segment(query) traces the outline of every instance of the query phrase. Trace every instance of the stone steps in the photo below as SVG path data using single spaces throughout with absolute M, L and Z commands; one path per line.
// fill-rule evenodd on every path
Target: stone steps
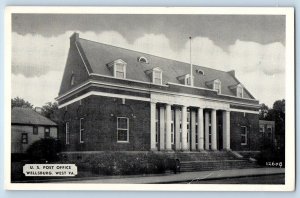
M 256 168 L 260 167 L 254 162 L 251 162 L 247 160 L 219 160 L 215 161 L 182 161 L 181 164 L 181 172 L 187 172 L 200 171 L 219 170 L 233 169 L 252 168 Z

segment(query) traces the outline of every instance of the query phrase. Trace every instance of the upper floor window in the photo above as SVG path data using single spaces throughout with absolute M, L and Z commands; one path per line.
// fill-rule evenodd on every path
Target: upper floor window
M 182 76 L 179 76 L 177 79 L 182 83 L 185 85 L 187 85 L 191 86 L 193 84 L 192 80 L 194 79 L 192 79 L 190 74 L 186 74 Z
M 76 75 L 72 74 L 70 82 L 70 84 L 72 87 L 75 83 L 75 76 Z
M 237 97 L 242 98 L 243 98 L 243 87 L 240 85 L 238 85 L 236 89 Z
M 138 62 L 143 63 L 147 63 L 148 65 L 149 62 L 147 58 L 142 56 L 138 58 Z
M 33 134 L 36 135 L 38 134 L 38 127 L 39 126 L 35 125 L 33 127 Z
M 221 92 L 221 81 L 217 79 L 218 80 L 215 80 L 213 85 L 213 89 L 216 90 L 219 95 Z
M 157 69 L 153 69 L 153 83 L 156 84 L 162 84 L 162 71 L 160 69 L 156 68 Z
M 126 69 L 127 63 L 120 59 L 119 59 L 117 60 L 116 60 L 112 62 L 107 65 L 109 68 L 113 70 L 113 73 L 114 77 L 118 78 L 122 78 L 122 79 L 126 78 Z

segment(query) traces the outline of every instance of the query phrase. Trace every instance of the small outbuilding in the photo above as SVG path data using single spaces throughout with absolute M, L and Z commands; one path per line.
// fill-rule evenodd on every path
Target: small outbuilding
M 11 153 L 24 153 L 32 143 L 40 139 L 50 137 L 57 138 L 58 132 L 57 128 L 57 124 L 46 117 L 37 112 L 32 109 L 28 108 L 15 107 L 12 108 L 11 119 Z

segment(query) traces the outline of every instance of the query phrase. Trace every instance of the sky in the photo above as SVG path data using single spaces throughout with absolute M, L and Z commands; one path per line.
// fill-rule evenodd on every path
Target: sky
M 122 47 L 181 61 L 189 62 L 189 36 L 192 36 L 192 60 L 194 64 L 225 71 L 235 70 L 237 77 L 247 89 L 260 103 L 264 103 L 271 107 L 276 100 L 285 99 L 285 17 L 272 15 L 170 15 L 110 15 L 48 14 L 13 14 L 12 19 L 12 97 L 21 97 L 36 106 L 41 106 L 48 102 L 54 102 L 58 94 L 69 47 L 69 38 L 75 31 L 79 33 L 81 38 Z

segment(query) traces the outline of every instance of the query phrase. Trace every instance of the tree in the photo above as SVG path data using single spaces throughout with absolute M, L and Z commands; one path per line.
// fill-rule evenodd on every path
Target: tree
M 17 107 L 28 108 L 33 108 L 33 106 L 30 102 L 26 101 L 22 98 L 18 97 L 11 99 L 11 108 Z
M 263 103 L 262 105 L 261 103 L 261 106 L 259 110 L 259 119 L 261 120 L 265 120 L 268 115 L 269 109 L 269 107 Z
M 51 103 L 53 102 L 49 102 L 47 103 L 43 106 L 42 107 L 42 113 L 41 111 L 42 115 L 43 115 L 48 118 L 55 122 L 58 121 L 57 111 L 58 109 L 58 104 L 55 102 Z

